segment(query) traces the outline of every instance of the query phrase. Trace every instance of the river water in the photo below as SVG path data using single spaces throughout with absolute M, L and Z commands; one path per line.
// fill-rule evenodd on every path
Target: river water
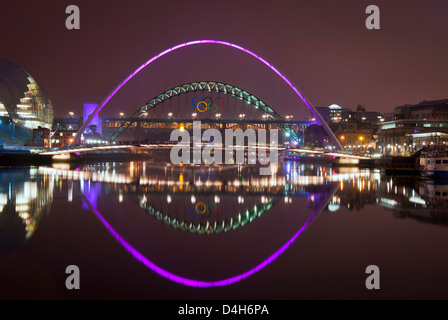
M 111 162 L 77 166 L 60 164 L 49 167 L 0 168 L 0 299 L 328 299 L 425 299 L 448 298 L 448 257 L 445 252 L 448 241 L 448 183 L 414 177 L 386 177 L 376 170 L 304 164 L 297 162 L 283 162 L 273 168 L 273 176 L 260 176 L 258 168 L 247 166 L 224 166 L 218 167 L 178 166 L 157 162 L 138 162 L 116 163 Z M 366 267 L 375 264 L 380 270 L 380 290 L 366 289 Z M 80 290 L 66 289 L 66 267 L 74 264 L 79 268 Z

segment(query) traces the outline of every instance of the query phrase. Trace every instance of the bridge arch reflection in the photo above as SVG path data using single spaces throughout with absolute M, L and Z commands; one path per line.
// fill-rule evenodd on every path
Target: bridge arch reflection
M 92 167 L 92 171 L 80 171 L 49 168 L 42 168 L 42 173 L 50 174 L 57 172 L 57 176 L 72 180 L 76 177 L 80 181 L 81 196 L 87 208 L 91 210 L 113 237 L 123 248 L 146 267 L 163 277 L 180 284 L 197 287 L 206 287 L 230 285 L 254 274 L 261 270 L 281 255 L 311 223 L 326 206 L 333 193 L 339 188 L 339 183 L 334 183 L 321 185 L 320 179 L 315 180 L 310 177 L 302 177 L 298 179 L 295 172 L 287 178 L 281 172 L 271 177 L 252 177 L 248 174 L 241 175 L 244 169 L 235 167 L 239 174 L 228 173 L 229 179 L 218 179 L 208 169 L 199 173 L 195 171 L 181 172 L 184 178 L 175 180 L 180 174 L 170 170 L 152 172 L 148 174 L 146 166 L 146 174 L 131 173 L 120 177 L 118 172 L 114 174 L 113 183 L 107 182 L 101 171 Z M 120 196 L 126 194 L 128 203 L 130 198 L 141 201 L 143 197 L 152 198 L 162 197 L 166 199 L 169 195 L 180 194 L 191 200 L 194 196 L 196 203 L 201 201 L 205 203 L 208 199 L 217 200 L 232 197 L 233 201 L 249 204 L 251 196 L 265 206 L 265 212 L 271 210 L 273 205 L 285 201 L 285 205 L 296 196 L 305 198 L 301 203 L 307 204 L 307 198 L 312 198 L 310 210 L 304 215 L 286 215 L 299 217 L 296 221 L 301 223 L 296 225 L 290 224 L 288 233 L 283 233 L 275 239 L 274 245 L 261 249 L 259 240 L 253 243 L 260 249 L 251 258 L 241 262 L 244 272 L 240 273 L 241 268 L 238 264 L 223 272 L 231 277 L 223 277 L 219 272 L 213 276 L 209 275 L 207 281 L 196 275 L 191 277 L 183 276 L 170 271 L 171 267 L 160 264 L 160 257 L 156 256 L 153 260 L 148 257 L 152 250 L 144 252 L 149 248 L 141 240 L 140 234 L 132 233 L 131 229 L 122 228 L 116 215 L 103 212 L 104 206 L 96 198 L 108 190 L 114 194 L 118 191 Z M 249 226 L 250 222 L 259 221 L 252 212 L 247 223 L 242 215 L 241 223 L 232 225 L 234 227 Z M 185 236 L 203 242 L 204 236 L 212 237 L 211 229 L 202 228 L 207 232 L 199 236 Z M 144 217 L 143 211 L 137 223 L 148 221 L 150 226 L 156 226 Z M 203 175 L 215 177 L 220 183 L 213 183 L 207 180 Z M 285 179 L 293 179 L 301 184 L 288 184 Z M 261 221 L 270 221 L 263 218 L 270 218 L 263 213 Z M 257 229 L 264 224 L 257 224 L 252 230 Z M 270 222 L 263 225 L 267 227 L 271 226 Z M 223 228 L 228 231 L 235 230 L 231 228 Z M 261 233 L 262 239 L 265 237 L 265 233 Z M 153 229 L 140 228 L 144 231 Z M 136 165 L 129 166 L 135 170 Z M 319 192 L 324 188 L 327 192 Z M 266 259 L 266 251 L 270 252 Z M 265 238 L 270 241 L 275 238 Z M 232 250 L 233 255 L 238 254 Z M 194 226 L 196 232 L 198 227 Z M 236 237 L 234 241 L 240 238 Z
M 96 207 L 91 204 L 88 198 L 84 198 L 90 209 L 99 219 L 104 226 L 119 243 L 126 250 L 137 260 L 145 266 L 159 275 L 169 280 L 183 285 L 202 288 L 209 287 L 214 287 L 227 286 L 233 284 L 251 276 L 265 268 L 269 264 L 274 261 L 291 246 L 300 235 L 312 222 L 327 205 L 329 200 L 338 189 L 340 185 L 334 184 L 332 189 L 328 195 L 326 201 L 322 201 L 320 205 L 316 209 L 311 216 L 289 240 L 277 250 L 256 266 L 242 273 L 232 277 L 214 281 L 204 281 L 180 276 L 165 269 L 157 265 L 146 257 L 121 236 L 106 220 Z
M 214 234 L 234 230 L 254 221 L 272 208 L 280 199 L 271 197 L 266 199 L 264 203 L 255 204 L 253 207 L 247 209 L 242 212 L 238 212 L 233 216 L 227 219 L 221 216 L 215 218 L 210 216 L 197 222 L 193 220 L 202 218 L 196 214 L 192 218 L 190 213 L 190 219 L 183 219 L 179 217 L 166 214 L 160 209 L 153 205 L 149 205 L 142 197 L 139 202 L 140 207 L 157 219 L 174 228 L 183 231 L 200 234 Z

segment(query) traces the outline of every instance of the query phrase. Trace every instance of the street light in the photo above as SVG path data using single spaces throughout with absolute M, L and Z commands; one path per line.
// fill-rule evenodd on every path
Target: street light
M 52 146 L 52 136 L 59 130 L 57 129 L 53 132 L 52 133 L 50 129 L 49 140 L 49 147 L 51 150 Z
M 69 114 L 72 118 L 74 116 L 74 112 L 69 112 Z
M 239 117 L 244 120 L 245 116 L 245 114 L 240 114 Z
M 173 113 L 171 112 L 169 113 L 168 114 L 169 119 L 172 119 Z
M 123 114 L 125 113 L 121 112 L 118 114 L 122 117 L 125 115 Z
M 218 113 L 215 115 L 217 119 L 220 119 L 221 118 L 221 114 L 219 113 Z
M 197 115 L 197 113 L 192 113 L 192 117 L 196 119 Z

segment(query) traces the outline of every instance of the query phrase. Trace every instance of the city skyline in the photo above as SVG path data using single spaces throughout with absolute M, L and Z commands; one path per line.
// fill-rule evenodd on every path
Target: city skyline
M 44 13 L 35 16 L 33 8 L 39 5 L 29 1 L 25 12 L 21 4 L 3 4 L 4 9 L 9 13 L 0 23 L 8 46 L 3 47 L 3 58 L 19 65 L 31 73 L 46 91 L 52 100 L 56 117 L 80 110 L 83 103 L 90 101 L 99 103 L 121 80 L 146 60 L 166 48 L 181 42 L 204 38 L 224 40 L 236 43 L 256 52 L 285 73 L 316 106 L 323 107 L 334 104 L 353 109 L 360 103 L 370 110 L 390 113 L 394 107 L 407 104 L 416 104 L 424 100 L 445 99 L 448 44 L 444 40 L 447 35 L 447 22 L 443 18 L 448 6 L 441 1 L 421 1 L 410 3 L 403 1 L 379 5 L 381 12 L 381 30 L 367 30 L 365 25 L 367 1 L 345 1 L 343 5 L 324 1 L 313 4 L 286 3 L 276 4 L 245 2 L 238 5 L 238 11 L 231 5 L 219 9 L 220 14 L 213 14 L 214 24 L 205 26 L 197 19 L 191 19 L 199 6 L 204 14 L 216 13 L 217 7 L 199 2 L 162 4 L 138 2 L 131 8 L 99 1 L 92 3 L 77 1 L 81 14 L 81 30 L 67 30 L 64 25 L 66 4 L 53 2 Z M 26 51 L 19 44 L 24 39 L 30 39 L 29 30 L 44 37 L 32 37 Z M 280 106 L 279 111 L 285 114 L 286 109 Z M 128 107 L 125 112 L 133 113 Z M 258 90 L 265 91 L 262 85 Z

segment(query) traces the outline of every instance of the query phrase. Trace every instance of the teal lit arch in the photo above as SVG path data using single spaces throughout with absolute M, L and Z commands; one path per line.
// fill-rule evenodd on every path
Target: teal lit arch
M 203 81 L 199 82 L 192 82 L 180 85 L 170 89 L 158 95 L 147 102 L 141 107 L 136 110 L 131 116 L 131 118 L 145 118 L 149 111 L 156 109 L 159 106 L 166 101 L 182 95 L 194 92 L 213 92 L 218 94 L 222 94 L 233 97 L 242 101 L 251 106 L 259 112 L 267 116 L 267 120 L 283 120 L 282 116 L 275 111 L 274 109 L 252 94 L 236 86 L 220 82 L 210 81 Z M 299 142 L 299 138 L 296 132 L 291 127 L 291 125 L 283 123 L 278 125 L 290 140 Z M 115 141 L 132 123 L 132 121 L 124 121 L 122 124 L 110 138 L 111 141 Z

